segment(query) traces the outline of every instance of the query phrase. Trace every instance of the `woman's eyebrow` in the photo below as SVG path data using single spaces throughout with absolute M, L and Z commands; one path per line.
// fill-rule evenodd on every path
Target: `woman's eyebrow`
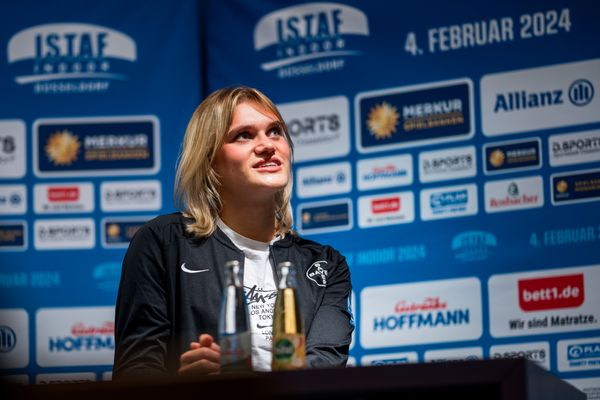
M 269 123 L 268 129 L 278 128 L 279 129 L 284 130 L 284 123 L 283 123 L 280 121 L 273 121 L 270 125 Z
M 236 134 L 242 131 L 247 130 L 252 130 L 254 126 L 250 125 L 240 125 L 242 126 L 237 126 L 226 133 L 229 135 Z
M 254 130 L 257 128 L 253 125 L 252 124 L 248 124 L 244 125 L 237 126 L 226 133 L 229 135 L 238 133 L 245 130 Z M 275 128 L 283 129 L 284 125 L 284 124 L 279 121 L 273 121 L 267 125 L 266 130 L 269 130 Z

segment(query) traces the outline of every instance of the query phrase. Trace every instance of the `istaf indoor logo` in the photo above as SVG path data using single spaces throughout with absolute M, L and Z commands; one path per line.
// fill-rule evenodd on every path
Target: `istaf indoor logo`
M 32 85 L 35 94 L 68 93 L 83 93 L 106 92 L 114 80 L 127 80 L 127 70 L 130 64 L 136 61 L 137 55 L 136 43 L 132 38 L 121 32 L 102 26 L 79 23 L 54 23 L 31 27 L 20 31 L 13 35 L 8 43 L 7 60 L 13 71 L 14 81 L 19 85 Z

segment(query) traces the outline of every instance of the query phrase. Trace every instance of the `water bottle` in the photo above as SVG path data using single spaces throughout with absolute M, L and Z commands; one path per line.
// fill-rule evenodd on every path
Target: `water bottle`
M 222 373 L 236 373 L 252 371 L 251 354 L 251 340 L 250 325 L 247 306 L 243 288 L 243 267 L 237 260 L 225 262 L 225 286 L 222 298 L 219 325 L 219 342 L 221 349 L 220 364 Z
M 273 333 L 272 370 L 291 370 L 304 368 L 305 364 L 305 337 L 303 329 L 303 322 L 300 313 L 296 285 L 296 269 L 291 262 L 287 261 L 278 264 L 277 269 L 279 279 L 277 296 L 274 310 L 273 325 Z

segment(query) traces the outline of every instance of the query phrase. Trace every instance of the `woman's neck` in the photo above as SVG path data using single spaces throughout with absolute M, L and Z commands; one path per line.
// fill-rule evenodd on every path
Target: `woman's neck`
M 261 204 L 260 206 L 246 202 L 238 202 L 234 205 L 229 205 L 224 200 L 222 211 L 219 216 L 223 222 L 237 233 L 245 237 L 262 242 L 269 242 L 275 238 L 275 208 L 274 204 L 270 205 Z

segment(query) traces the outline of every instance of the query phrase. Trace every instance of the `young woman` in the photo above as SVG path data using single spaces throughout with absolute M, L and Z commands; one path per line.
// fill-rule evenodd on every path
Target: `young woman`
M 253 368 L 259 371 L 269 371 L 271 363 L 271 329 L 276 290 L 274 266 L 283 261 L 290 261 L 297 267 L 299 280 L 297 287 L 306 336 L 306 359 L 308 367 L 342 366 L 346 364 L 353 326 L 352 317 L 348 307 L 351 288 L 349 269 L 344 258 L 333 248 L 300 238 L 291 230 L 293 221 L 290 207 L 292 144 L 284 122 L 276 107 L 264 94 L 253 88 L 234 87 L 218 90 L 207 97 L 194 112 L 186 131 L 176 176 L 176 197 L 182 212 L 158 217 L 144 225 L 134 237 L 125 256 L 116 309 L 116 345 L 113 378 L 145 376 L 152 374 L 205 374 L 219 372 L 220 349 L 216 340 L 220 304 L 224 281 L 223 268 L 227 260 L 239 260 L 244 266 L 244 285 L 252 325 Z

